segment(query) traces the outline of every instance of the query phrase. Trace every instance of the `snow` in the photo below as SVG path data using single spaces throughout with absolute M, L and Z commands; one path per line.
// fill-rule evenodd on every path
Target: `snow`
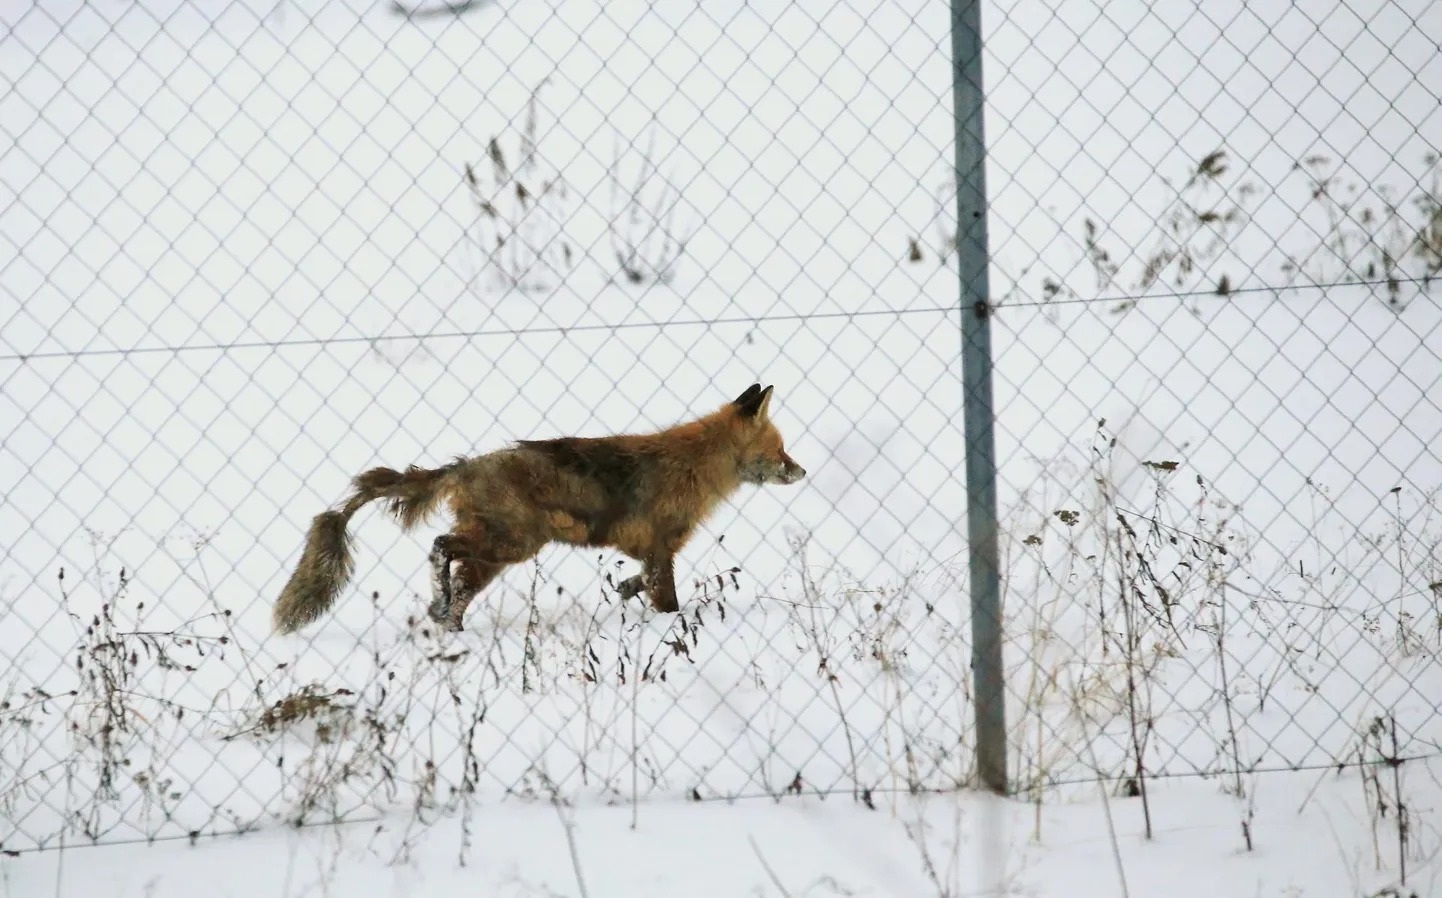
M 6 862 L 0 886 L 8 895 L 63 894 L 158 898 L 194 894 L 197 889 L 220 896 L 317 895 L 391 896 L 477 894 L 505 896 L 594 895 L 798 896 L 985 895 L 979 871 L 998 867 L 1006 894 L 1098 896 L 1165 894 L 1188 898 L 1225 894 L 1277 896 L 1345 896 L 1375 894 L 1396 844 L 1374 850 L 1358 790 L 1330 774 L 1288 773 L 1262 776 L 1252 828 L 1253 850 L 1244 849 L 1240 807 L 1205 781 L 1166 782 L 1155 786 L 1158 812 L 1153 840 L 1144 840 L 1138 802 L 1113 800 L 1118 862 L 1097 800 L 1043 806 L 1038 841 L 1034 808 L 1010 801 L 997 810 L 969 794 L 897 799 L 896 809 L 866 810 L 844 798 L 718 803 L 643 802 L 635 816 L 628 805 L 554 808 L 549 802 L 478 805 L 465 821 L 450 817 L 418 826 L 402 819 L 299 830 L 276 828 L 234 837 L 29 854 Z M 1436 894 L 1436 868 L 1430 865 L 1412 873 L 1416 895 Z M 926 874 L 923 844 L 941 887 Z M 576 844 L 573 862 L 566 828 Z M 997 855 L 981 854 L 996 842 Z
M 985 4 L 993 286 L 1008 296 L 994 318 L 1013 799 L 944 792 L 970 781 L 972 748 L 955 265 L 937 263 L 951 155 L 949 8 L 936 0 L 662 3 L 625 0 L 496 0 L 462 16 L 404 20 L 381 5 L 329 2 L 0 3 L 0 577 L 0 694 L 0 849 L 3 895 L 359 895 L 1330 895 L 1435 894 L 1441 628 L 1437 619 L 1439 308 L 1425 284 L 1404 283 L 1402 310 L 1373 287 L 1308 288 L 1345 272 L 1323 257 L 1300 157 L 1325 153 L 1372 198 L 1384 182 L 1414 193 L 1442 136 L 1442 8 L 1429 3 Z M 334 613 L 295 638 L 269 635 L 269 612 L 310 521 L 365 466 L 433 463 L 529 437 L 663 426 L 726 401 L 757 379 L 778 385 L 773 413 L 808 481 L 740 494 L 681 557 L 686 624 L 618 603 L 602 583 L 632 570 L 610 554 L 551 549 L 476 602 L 465 634 L 438 635 L 419 620 L 427 535 L 406 536 L 373 511 L 356 518 L 357 577 Z M 1123 315 L 1112 310 L 1125 290 L 1095 285 L 1081 224 L 1094 218 L 1129 280 L 1145 263 L 1172 183 L 1224 145 L 1230 169 L 1199 195 L 1219 204 L 1247 180 L 1262 186 L 1243 223 L 1177 298 L 1164 281 Z M 487 191 L 492 137 L 514 167 L 534 96 L 540 178 L 563 178 L 567 192 L 530 237 L 554 250 L 560 220 L 575 266 L 508 291 L 485 264 L 467 164 Z M 652 140 L 691 239 L 669 285 L 618 280 L 608 229 L 612 152 Z M 1120 512 L 1179 604 L 1170 623 L 1140 614 L 1134 665 L 1118 664 L 1115 519 Z M 1125 796 L 1139 699 L 1146 728 L 1147 799 Z M 1101 302 L 1040 302 L 1044 277 Z M 1222 273 L 1252 292 L 1210 296 Z M 1283 275 L 1287 257 L 1309 259 L 1309 275 Z

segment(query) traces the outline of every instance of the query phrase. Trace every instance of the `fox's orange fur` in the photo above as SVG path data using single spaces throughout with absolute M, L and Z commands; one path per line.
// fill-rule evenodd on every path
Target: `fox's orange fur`
M 455 527 L 435 539 L 431 553 L 433 599 L 429 615 L 452 630 L 460 630 L 468 603 L 508 566 L 528 560 L 550 542 L 614 548 L 644 564 L 644 573 L 621 584 L 627 597 L 645 589 L 657 611 L 674 612 L 679 608 L 674 581 L 674 558 L 706 517 L 744 483 L 794 484 L 806 474 L 785 452 L 782 437 L 768 416 L 773 387 L 756 384 L 714 413 L 655 433 L 529 441 L 430 470 L 412 467 L 403 472 L 377 467 L 354 478 L 352 495 L 341 507 L 316 515 L 300 560 L 274 607 L 274 626 L 281 633 L 292 632 L 314 621 L 332 606 L 354 569 L 347 527 L 350 519 L 365 503 L 381 498 L 405 530 L 419 525 L 444 502 L 454 514 Z

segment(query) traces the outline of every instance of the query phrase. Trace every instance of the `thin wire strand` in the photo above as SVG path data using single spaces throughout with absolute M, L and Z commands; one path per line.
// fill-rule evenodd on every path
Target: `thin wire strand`
M 675 320 L 510 329 L 499 328 L 470 331 L 433 331 L 425 333 L 267 341 L 240 341 L 224 343 L 168 345 L 84 350 L 0 354 L 0 362 L 20 362 L 87 357 L 194 352 L 225 352 L 245 350 L 385 343 L 439 339 L 470 339 L 527 335 L 630 330 L 648 328 L 731 326 L 772 322 L 823 320 L 838 320 L 919 314 L 958 313 L 958 306 L 932 306 L 901 309 L 862 310 L 853 312 L 811 313 L 706 319 L 699 318 Z
M 498 328 L 469 331 L 433 331 L 417 334 L 385 334 L 370 336 L 314 338 L 309 339 L 126 347 L 99 349 L 0 354 L 0 362 L 21 362 L 76 358 L 195 352 L 213 352 L 388 343 L 437 339 L 471 339 L 678 327 L 705 327 L 830 320 L 848 320 L 873 317 L 957 313 L 960 308 L 952 306 L 920 306 L 909 308 L 733 317 L 709 319 L 703 318 L 528 328 Z M 1211 289 L 1205 290 L 1098 297 L 1055 298 L 1044 300 L 1005 300 L 996 304 L 996 310 L 1073 305 L 1132 303 L 1161 299 L 1177 300 L 1204 297 L 1227 300 L 1236 295 L 1311 290 L 1326 290 L 1364 286 L 1383 286 L 1395 283 L 1430 285 L 1434 277 L 1386 279 L 1234 288 L 1221 296 Z
M 1231 288 L 1225 293 L 1218 293 L 1215 287 L 1201 290 L 1095 297 L 1054 298 L 1042 300 L 1007 301 L 998 304 L 1001 308 L 1016 307 L 1038 307 L 1042 306 L 1137 302 L 1158 299 L 1169 299 L 1210 298 L 1224 300 L 1240 294 L 1274 293 L 1308 290 L 1322 291 L 1361 286 L 1373 287 L 1406 284 L 1429 285 L 1439 277 L 1424 276 L 1420 277 L 1400 277 L 1388 279 L 1341 281 L 1326 283 L 1301 283 L 1282 286 L 1267 285 Z

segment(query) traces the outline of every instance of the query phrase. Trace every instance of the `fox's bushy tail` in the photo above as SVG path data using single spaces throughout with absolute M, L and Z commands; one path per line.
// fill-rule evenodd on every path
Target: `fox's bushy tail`
M 354 571 L 353 545 L 347 530 L 351 517 L 365 505 L 377 499 L 388 499 L 387 509 L 407 531 L 424 521 L 448 493 L 448 476 L 459 466 L 457 462 L 435 470 L 422 469 L 412 466 L 402 473 L 388 468 L 372 469 L 354 478 L 352 495 L 339 510 L 329 509 L 313 518 L 298 565 L 276 601 L 273 612 L 273 629 L 282 634 L 294 632 L 313 622 L 331 608 Z

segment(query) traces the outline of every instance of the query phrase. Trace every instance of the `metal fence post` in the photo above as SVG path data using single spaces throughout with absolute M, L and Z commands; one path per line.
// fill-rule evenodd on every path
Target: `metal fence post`
M 955 118 L 955 167 L 958 217 L 957 236 L 963 345 L 962 350 L 966 486 L 973 649 L 972 666 L 975 689 L 975 712 L 978 774 L 983 787 L 1000 794 L 1006 793 L 1006 744 L 997 533 L 996 474 L 993 427 L 992 365 L 989 312 L 988 251 L 982 63 L 979 0 L 952 0 L 953 95 Z

